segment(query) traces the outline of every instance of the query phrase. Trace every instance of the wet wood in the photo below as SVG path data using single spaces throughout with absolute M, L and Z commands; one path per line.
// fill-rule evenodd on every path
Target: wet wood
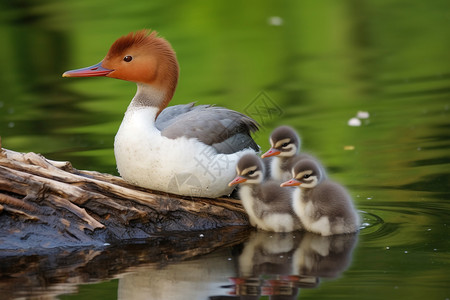
M 72 245 L 94 245 L 148 238 L 162 232 L 190 231 L 207 230 L 235 225 L 248 226 L 247 218 L 239 200 L 228 198 L 211 199 L 186 197 L 145 189 L 131 185 L 118 177 L 91 171 L 83 171 L 73 168 L 70 163 L 49 160 L 41 155 L 33 153 L 22 153 L 0 148 L 0 225 L 3 229 L 0 233 L 0 249 L 17 249 L 39 247 L 52 247 Z

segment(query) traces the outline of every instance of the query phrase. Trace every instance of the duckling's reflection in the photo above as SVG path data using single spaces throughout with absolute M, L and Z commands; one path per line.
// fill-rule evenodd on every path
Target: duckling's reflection
M 352 252 L 357 240 L 357 234 L 328 236 L 322 236 L 307 232 L 277 233 L 258 231 L 252 234 L 239 257 L 239 277 L 231 279 L 235 282 L 235 294 L 240 295 L 242 299 L 258 299 L 259 296 L 266 295 L 272 296 L 271 299 L 296 299 L 300 287 L 317 287 L 320 277 L 331 278 L 336 278 L 348 267 L 351 261 Z
M 270 296 L 270 299 L 296 299 L 300 288 L 317 286 L 320 277 L 333 278 L 339 276 L 350 264 L 352 251 L 356 243 L 357 235 L 338 235 L 326 237 L 306 232 L 278 233 L 259 231 L 253 231 L 245 244 L 240 254 L 236 254 L 236 259 L 232 259 L 233 253 L 227 248 L 195 259 L 169 264 L 164 266 L 156 264 L 138 267 L 134 273 L 125 273 L 119 281 L 118 299 L 215 299 L 258 299 L 262 295 Z

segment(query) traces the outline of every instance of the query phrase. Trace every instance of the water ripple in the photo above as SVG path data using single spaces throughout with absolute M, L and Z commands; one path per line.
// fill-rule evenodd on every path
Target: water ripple
M 392 226 L 396 224 L 390 224 L 386 223 L 381 217 L 373 213 L 368 212 L 360 210 L 359 212 L 361 217 L 360 235 L 367 237 L 372 240 L 381 238 L 390 234 L 397 230 L 398 226 Z

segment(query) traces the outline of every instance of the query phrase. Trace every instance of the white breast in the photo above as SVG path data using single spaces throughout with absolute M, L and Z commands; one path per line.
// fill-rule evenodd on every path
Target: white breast
M 189 196 L 216 197 L 229 194 L 233 188 L 228 187 L 228 182 L 234 178 L 235 172 L 235 166 L 238 160 L 243 154 L 254 151 L 250 149 L 231 154 L 218 154 L 213 148 L 202 143 L 195 139 L 189 139 L 183 138 L 171 139 L 164 137 L 154 125 L 155 116 L 158 108 L 150 107 L 134 107 L 128 109 L 123 121 L 115 138 L 114 149 L 118 171 L 124 179 L 136 185 L 152 189 Z
M 309 231 L 320 234 L 324 236 L 327 236 L 332 234 L 330 221 L 328 216 L 322 216 L 315 220 L 316 209 L 314 206 L 313 201 L 303 201 L 303 190 L 299 188 L 294 191 L 293 196 L 293 207 L 294 211 L 300 219 L 304 227 Z
M 312 216 L 314 212 L 314 207 L 312 201 L 308 201 L 308 202 L 303 201 L 303 193 L 302 189 L 298 188 L 294 190 L 292 200 L 293 209 L 297 216 L 298 216 L 302 223 L 305 228 L 306 229 L 310 231 L 313 220 Z
M 252 194 L 252 190 L 250 186 L 243 184 L 242 184 L 239 189 L 239 196 L 241 200 L 245 210 L 249 217 L 250 224 L 255 227 L 265 230 L 267 230 L 264 225 L 260 218 L 256 215 L 255 210 L 255 199 Z
M 270 174 L 272 179 L 277 180 L 282 180 L 282 176 L 280 167 L 281 163 L 281 159 L 280 158 L 275 156 L 271 161 L 270 170 L 271 174 Z
M 292 203 L 293 209 L 296 214 L 300 219 L 303 223 L 302 217 L 303 219 L 305 216 L 304 209 L 304 204 L 302 200 L 302 190 L 299 188 L 295 188 L 292 195 Z
M 291 232 L 295 230 L 294 224 L 294 220 L 292 215 L 285 213 L 271 213 L 269 214 L 263 218 L 263 221 L 267 229 L 267 230 L 277 232 Z
M 282 159 L 276 156 L 271 160 L 270 170 L 271 174 L 271 178 L 275 180 L 284 181 L 290 180 L 292 178 L 292 174 L 289 172 L 284 171 L 281 169 Z

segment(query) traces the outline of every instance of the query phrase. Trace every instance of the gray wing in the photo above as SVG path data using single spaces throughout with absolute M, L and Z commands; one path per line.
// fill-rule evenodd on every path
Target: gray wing
M 195 106 L 194 102 L 188 104 L 176 105 L 165 108 L 158 116 L 155 122 L 155 126 L 161 131 L 165 128 L 169 126 L 174 122 L 175 122 L 178 116 L 188 112 Z M 204 106 L 208 106 L 206 105 L 201 105 Z
M 255 132 L 259 129 L 259 125 L 256 121 L 245 115 L 225 108 L 207 105 L 200 105 L 196 106 L 192 103 L 185 105 L 179 105 L 168 107 L 162 111 L 156 120 L 156 126 L 161 132 L 163 136 L 173 139 L 184 136 L 188 138 L 196 138 L 200 141 L 215 148 L 219 153 L 230 154 L 244 149 L 249 148 L 259 151 L 259 147 L 250 136 L 251 132 Z

